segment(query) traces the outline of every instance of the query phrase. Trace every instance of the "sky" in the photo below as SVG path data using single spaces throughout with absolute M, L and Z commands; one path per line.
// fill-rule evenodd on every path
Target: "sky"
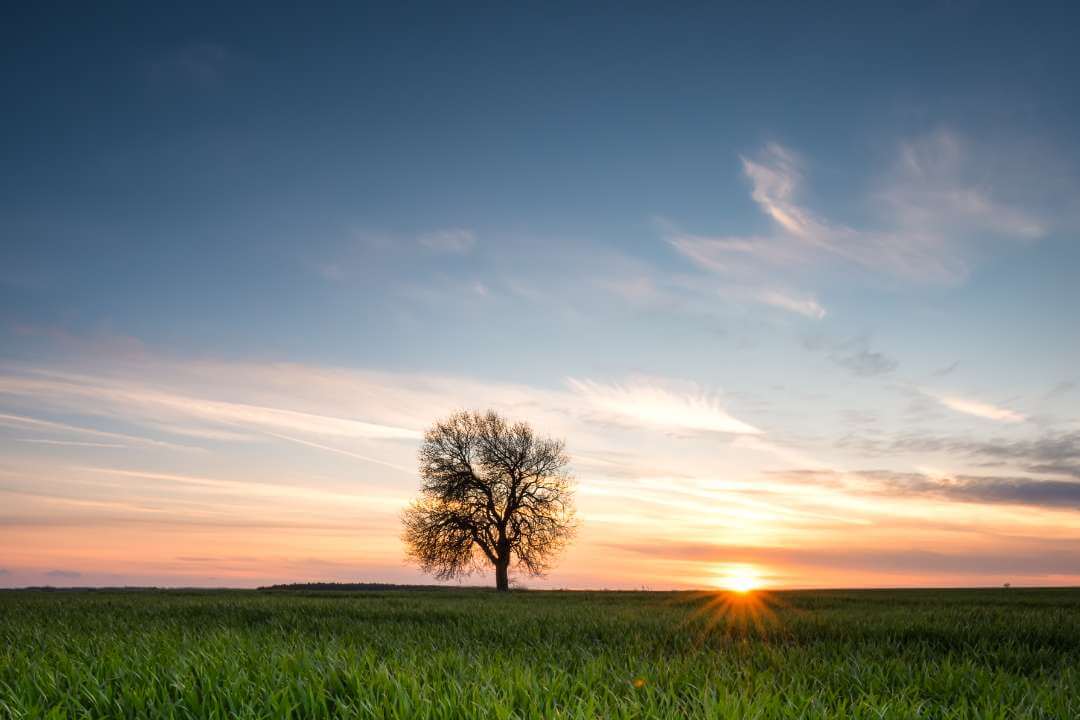
M 546 578 L 517 578 L 526 587 L 655 589 L 723 586 L 746 576 L 767 587 L 1080 585 L 1080 46 L 1074 41 L 1079 12 L 1068 4 L 959 2 L 669 5 L 471 7 L 351 3 L 319 8 L 36 4 L 9 11 L 0 30 L 0 581 L 0 585 L 254 586 L 287 581 L 430 582 L 405 560 L 398 515 L 419 489 L 415 455 L 425 427 L 456 410 L 492 408 L 566 441 L 576 482 L 579 535 Z

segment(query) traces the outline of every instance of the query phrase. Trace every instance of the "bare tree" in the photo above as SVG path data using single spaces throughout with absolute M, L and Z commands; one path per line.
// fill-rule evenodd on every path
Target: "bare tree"
M 562 441 L 538 437 L 526 422 L 513 423 L 491 411 L 484 413 L 463 411 L 435 423 L 426 433 L 419 454 L 422 495 L 403 512 L 404 538 L 409 554 L 424 570 L 443 580 L 470 574 L 490 563 L 495 569 L 497 590 L 509 589 L 509 569 L 513 565 L 533 576 L 542 575 L 573 534 L 575 525 L 571 477 L 567 470 L 569 459 Z

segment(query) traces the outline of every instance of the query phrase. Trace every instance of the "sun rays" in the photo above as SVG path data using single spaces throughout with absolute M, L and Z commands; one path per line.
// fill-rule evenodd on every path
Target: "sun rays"
M 779 627 L 779 621 L 773 608 L 781 604 L 775 594 L 759 590 L 726 590 L 713 592 L 695 593 L 693 601 L 697 607 L 688 615 L 688 623 L 699 631 L 702 640 L 714 634 L 742 637 L 752 636 L 759 637 L 773 635 Z
M 766 590 L 766 576 L 756 566 L 745 564 L 731 564 L 720 567 L 711 582 L 718 590 L 690 593 L 688 599 L 692 607 L 687 617 L 687 624 L 696 630 L 700 641 L 715 634 L 739 637 L 773 635 L 779 628 L 779 621 L 773 609 L 782 605 L 777 595 Z

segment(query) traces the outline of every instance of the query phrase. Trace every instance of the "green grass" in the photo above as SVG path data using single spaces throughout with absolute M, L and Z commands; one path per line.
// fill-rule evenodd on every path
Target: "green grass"
M 1080 718 L 1080 590 L 1001 590 L 957 591 L 794 592 L 771 595 L 770 610 L 752 618 L 744 610 L 705 609 L 709 600 L 684 594 L 523 592 L 502 596 L 487 592 L 273 593 L 243 592 L 0 592 L 0 718 L 132 718 L 533 718 Z

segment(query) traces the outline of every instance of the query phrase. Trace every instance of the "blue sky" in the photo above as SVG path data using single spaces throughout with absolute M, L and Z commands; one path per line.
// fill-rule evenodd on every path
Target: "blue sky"
M 354 6 L 314 9 L 118 6 L 20 9 L 3 28 L 0 123 L 0 475 L 0 535 L 42 549 L 6 560 L 0 583 L 18 585 L 76 572 L 86 582 L 241 583 L 331 575 L 415 579 L 397 544 L 396 511 L 414 490 L 415 434 L 433 419 L 462 406 L 493 406 L 568 438 L 581 488 L 583 534 L 550 585 L 694 586 L 740 562 L 777 584 L 1075 583 L 1080 580 L 1080 458 L 1078 287 L 1080 264 L 1080 65 L 1069 4 L 942 3 L 805 5 L 463 8 Z M 209 548 L 251 543 L 245 552 L 181 554 L 176 537 L 195 526 Z M 270 552 L 244 527 L 255 515 L 293 539 Z M 852 517 L 869 540 L 867 556 L 840 553 Z M 599 569 L 590 561 L 602 547 L 624 560 Z M 282 497 L 309 503 L 299 527 Z

